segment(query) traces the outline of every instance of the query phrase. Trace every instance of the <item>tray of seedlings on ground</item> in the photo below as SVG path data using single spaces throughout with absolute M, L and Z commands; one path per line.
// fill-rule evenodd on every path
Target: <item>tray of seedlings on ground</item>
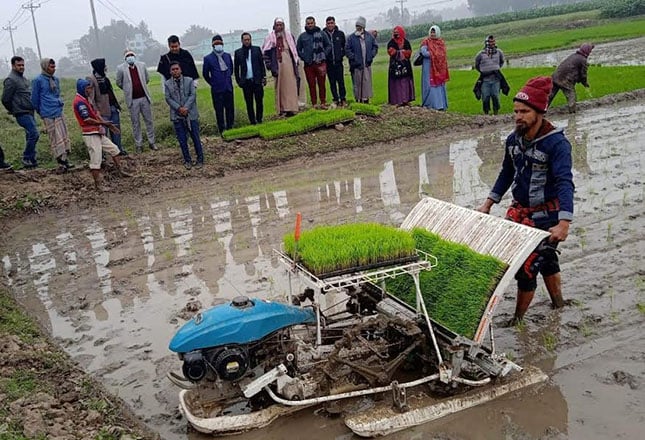
M 310 272 L 321 279 L 386 266 L 418 260 L 414 239 L 410 233 L 396 228 L 374 223 L 357 223 L 334 226 L 320 226 L 308 231 L 303 231 L 298 242 L 295 241 L 294 234 L 287 234 L 284 238 L 284 250 L 289 257 L 306 268 Z
M 381 115 L 381 107 L 376 105 L 364 103 L 353 102 L 349 104 L 348 108 L 358 114 L 375 117 Z
M 420 287 L 430 318 L 450 330 L 469 339 L 473 338 L 488 302 L 498 283 L 507 269 L 507 264 L 493 257 L 477 253 L 465 245 L 455 243 L 442 239 L 437 235 L 422 229 L 413 229 L 412 235 L 419 250 L 432 254 L 438 260 L 438 264 L 430 271 L 423 271 L 420 275 Z M 416 303 L 415 285 L 409 274 L 385 281 L 388 292 L 414 307 Z
M 222 136 L 225 141 L 232 141 L 238 139 L 246 139 L 258 136 L 266 140 L 271 140 L 305 133 L 316 129 L 354 120 L 356 115 L 354 111 L 347 109 L 341 109 L 321 110 L 311 109 L 300 113 L 287 119 L 278 119 L 266 122 L 262 124 L 240 127 L 225 131 Z

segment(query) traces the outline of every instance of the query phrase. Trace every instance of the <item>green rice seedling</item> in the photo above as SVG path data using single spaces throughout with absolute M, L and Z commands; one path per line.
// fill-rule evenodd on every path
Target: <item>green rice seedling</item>
M 349 109 L 357 114 L 360 114 L 370 116 L 377 116 L 381 114 L 381 107 L 376 105 L 370 104 L 353 102 L 349 104 Z
M 425 271 L 420 274 L 420 287 L 430 317 L 450 330 L 466 337 L 473 338 L 484 310 L 495 287 L 507 269 L 507 265 L 493 257 L 480 254 L 465 246 L 442 239 L 437 235 L 422 229 L 414 229 L 412 233 L 418 249 L 431 254 L 437 258 L 439 264 L 430 271 Z M 416 306 L 416 292 L 412 278 L 406 275 L 385 282 L 388 291 L 412 306 Z
M 249 125 L 224 131 L 222 138 L 226 141 L 232 141 L 238 139 L 246 139 L 259 136 L 259 130 L 258 125 Z
M 610 244 L 613 240 L 612 229 L 612 224 L 610 221 L 607 225 L 606 241 Z
M 546 350 L 550 352 L 554 351 L 557 345 L 558 340 L 556 335 L 550 332 L 545 332 L 543 335 L 543 344 Z
M 380 264 L 389 261 L 416 255 L 415 242 L 410 233 L 393 227 L 372 223 L 357 223 L 335 226 L 320 226 L 302 233 L 296 247 L 294 234 L 287 234 L 284 238 L 284 247 L 287 254 L 301 263 L 316 275 L 323 276 L 332 272 Z
M 636 304 L 637 311 L 638 310 L 641 314 L 645 314 L 645 303 L 640 303 L 640 302 Z
M 308 110 L 288 119 L 282 119 L 259 125 L 258 127 L 260 137 L 266 140 L 270 140 L 305 133 L 312 130 L 342 122 L 350 121 L 356 118 L 353 111 L 345 109 L 334 109 L 332 110 Z

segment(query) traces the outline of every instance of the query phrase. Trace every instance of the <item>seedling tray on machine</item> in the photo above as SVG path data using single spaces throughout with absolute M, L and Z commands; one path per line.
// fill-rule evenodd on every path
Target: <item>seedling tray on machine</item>
M 429 270 L 437 265 L 437 261 L 435 257 L 425 252 L 418 250 L 416 255 L 395 259 L 358 267 L 354 267 L 321 274 L 314 273 L 302 264 L 295 261 L 283 251 L 274 249 L 279 258 L 291 273 L 295 273 L 306 282 L 314 287 L 319 288 L 322 293 L 352 287 L 358 287 L 362 284 L 367 283 L 377 284 L 382 281 L 406 274 L 413 275 L 425 270 Z

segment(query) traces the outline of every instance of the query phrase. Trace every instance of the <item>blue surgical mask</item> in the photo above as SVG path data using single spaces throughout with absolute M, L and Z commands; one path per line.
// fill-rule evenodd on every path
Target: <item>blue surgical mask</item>
M 224 49 L 223 45 L 217 45 L 213 46 L 213 51 L 217 53 L 220 53 L 224 51 Z
M 130 65 L 133 65 L 135 63 L 136 59 L 136 57 L 134 55 L 130 55 L 125 57 L 125 61 Z

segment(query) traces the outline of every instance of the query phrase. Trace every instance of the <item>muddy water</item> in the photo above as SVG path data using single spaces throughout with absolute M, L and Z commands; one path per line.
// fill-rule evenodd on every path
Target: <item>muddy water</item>
M 177 393 L 163 376 L 181 365 L 166 345 L 183 320 L 181 310 L 191 301 L 207 307 L 240 294 L 272 298 L 284 297 L 288 289 L 287 276 L 272 252 L 292 227 L 296 212 L 302 212 L 305 226 L 355 221 L 375 221 L 397 226 L 424 193 L 473 208 L 486 196 L 496 176 L 503 151 L 500 143 L 512 127 L 500 126 L 492 129 L 418 138 L 310 160 L 300 160 L 269 170 L 192 183 L 189 189 L 168 191 L 142 200 L 118 200 L 106 209 L 50 214 L 29 219 L 11 231 L 8 245 L 1 251 L 3 274 L 16 296 L 82 366 L 130 404 L 165 439 L 203 438 L 186 430 L 185 421 L 176 419 Z M 497 328 L 497 349 L 510 352 L 518 361 L 538 364 L 551 376 L 549 383 L 390 437 L 395 439 L 424 438 L 484 439 L 497 438 L 638 438 L 645 419 L 645 338 L 640 331 L 645 315 L 636 305 L 645 303 L 645 276 L 643 260 L 645 166 L 640 135 L 645 127 L 645 101 L 619 106 L 592 109 L 553 123 L 564 126 L 573 145 L 576 188 L 576 219 L 562 253 L 565 295 L 578 301 L 562 312 L 551 312 L 544 291 L 538 291 L 524 330 Z M 304 431 L 310 439 L 353 438 L 340 420 L 325 418 L 320 412 L 305 409 L 297 415 L 279 420 L 269 427 L 237 438 L 301 438 Z M 499 309 L 498 324 L 509 318 L 513 307 L 512 291 Z M 502 216 L 504 208 L 497 206 L 492 214 Z M 360 401 L 358 407 L 369 408 L 369 401 Z
M 618 66 L 633 65 L 641 65 L 645 64 L 645 59 L 642 55 L 645 48 L 645 37 L 642 38 L 599 44 L 595 46 L 589 58 L 589 63 L 596 65 L 614 65 Z M 572 49 L 568 49 L 542 54 L 533 55 L 517 58 L 512 58 L 508 60 L 508 65 L 514 67 L 525 67 L 556 66 L 567 57 L 576 51 Z

